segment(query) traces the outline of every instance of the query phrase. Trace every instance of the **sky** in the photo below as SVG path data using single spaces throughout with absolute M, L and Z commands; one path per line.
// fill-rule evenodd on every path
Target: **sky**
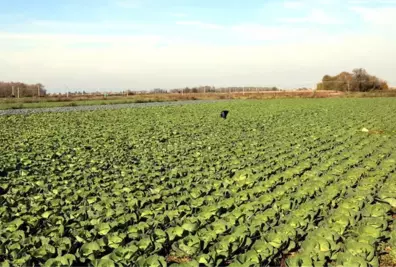
M 235 0 L 4 0 L 0 0 L 0 81 L 19 81 L 29 83 L 42 83 L 51 92 L 62 92 L 66 90 L 149 90 L 155 88 L 169 89 L 204 85 L 223 86 L 275 86 L 282 88 L 314 87 L 325 74 L 335 75 L 343 71 L 351 71 L 355 68 L 365 68 L 368 72 L 385 80 L 391 85 L 396 85 L 396 0 Z

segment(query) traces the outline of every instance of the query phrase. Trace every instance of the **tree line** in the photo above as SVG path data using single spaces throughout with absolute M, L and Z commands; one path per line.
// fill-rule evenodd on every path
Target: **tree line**
M 389 88 L 387 82 L 375 76 L 369 74 L 365 69 L 361 68 L 355 68 L 352 73 L 346 72 L 342 72 L 336 76 L 324 75 L 321 82 L 317 84 L 317 90 L 331 90 L 342 91 L 361 92 L 365 92 L 377 90 L 388 90 Z
M 47 92 L 43 85 L 41 83 L 33 84 L 29 84 L 18 82 L 0 82 L 0 97 L 29 97 L 46 96 Z
M 317 84 L 317 90 L 328 90 L 358 92 L 365 92 L 377 90 L 388 90 L 389 88 L 387 82 L 375 76 L 371 75 L 363 68 L 357 68 L 350 73 L 345 71 L 335 76 L 324 75 L 321 82 Z M 154 93 L 154 94 L 165 93 L 222 93 L 245 92 L 281 91 L 284 91 L 275 87 L 257 87 L 253 86 L 237 87 L 224 87 L 204 86 L 199 86 L 197 87 L 189 87 L 166 90 L 168 89 L 157 88 L 145 91 L 138 91 L 128 90 L 116 93 L 112 92 L 111 95 L 128 95 Z M 29 84 L 18 82 L 0 82 L 0 98 L 11 97 L 42 97 L 47 95 L 47 91 L 42 83 L 33 84 Z M 95 93 L 89 93 L 77 91 L 75 92 L 69 94 L 71 95 L 95 95 Z M 297 90 L 305 90 L 308 88 L 300 88 Z
M 121 90 L 113 89 L 106 92 L 98 92 L 100 91 L 93 92 L 89 92 L 79 90 L 77 91 L 69 91 L 67 94 L 70 96 L 95 95 L 104 95 L 108 94 L 112 96 L 119 96 L 145 94 L 160 94 L 177 93 L 181 94 L 200 93 L 224 93 L 247 92 L 252 92 L 275 91 L 283 91 L 276 87 L 264 87 L 260 86 L 254 87 L 247 86 L 243 87 L 224 87 L 204 86 L 200 86 L 198 87 L 188 87 L 172 89 L 153 88 L 155 89 L 136 91 L 138 90 Z M 48 95 L 55 96 L 63 95 L 66 93 L 56 93 Z
M 219 87 L 217 88 L 213 86 L 201 86 L 197 87 L 187 87 L 178 89 L 164 90 L 162 88 L 162 92 L 177 93 L 220 93 L 225 92 L 223 93 L 234 92 L 253 92 L 258 91 L 256 92 L 267 91 L 278 91 L 280 90 L 276 87 L 264 87 L 260 86 L 254 87 L 250 86 L 238 87 Z M 154 89 L 153 91 L 155 92 L 158 90 Z

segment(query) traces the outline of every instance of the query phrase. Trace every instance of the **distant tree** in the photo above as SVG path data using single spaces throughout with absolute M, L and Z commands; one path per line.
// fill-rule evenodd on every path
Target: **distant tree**
M 168 93 L 167 92 L 167 90 L 158 88 L 156 88 L 152 90 L 151 93 L 158 94 Z
M 356 68 L 350 73 L 344 71 L 337 75 L 336 76 L 324 75 L 321 82 L 317 84 L 317 90 L 326 90 L 349 91 L 356 91 L 365 92 L 375 90 L 388 90 L 388 86 L 386 82 L 380 79 L 375 76 L 369 75 L 365 69 L 361 68 Z
M 29 97 L 36 96 L 41 95 L 39 96 L 44 96 L 48 93 L 44 87 L 45 86 L 40 83 L 34 84 L 27 84 L 19 82 L 0 82 L 0 97 L 16 97 L 18 94 L 18 88 L 19 90 L 19 96 L 22 97 Z

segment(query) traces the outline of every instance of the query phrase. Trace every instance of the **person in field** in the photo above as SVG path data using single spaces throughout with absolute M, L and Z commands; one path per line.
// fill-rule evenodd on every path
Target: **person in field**
M 228 110 L 223 110 L 220 115 L 223 119 L 227 119 L 226 118 L 229 112 Z

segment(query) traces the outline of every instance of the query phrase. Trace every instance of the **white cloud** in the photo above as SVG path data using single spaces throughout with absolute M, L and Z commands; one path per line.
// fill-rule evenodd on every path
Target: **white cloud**
M 199 21 L 177 21 L 176 24 L 181 25 L 190 25 L 198 27 L 204 29 L 210 29 L 217 30 L 224 29 L 226 28 L 222 25 L 216 24 L 206 23 Z
M 396 20 L 395 22 L 396 14 L 396 7 L 382 7 L 370 8 L 358 6 L 357 6 L 349 8 L 353 11 L 359 14 L 362 18 L 365 21 L 375 25 L 396 25 Z
M 284 8 L 295 9 L 302 8 L 304 7 L 316 5 L 320 6 L 327 5 L 332 5 L 337 4 L 337 3 L 342 0 L 289 0 L 288 2 L 287 0 L 282 3 Z
M 334 0 L 318 0 L 314 2 L 317 2 L 321 5 L 331 5 L 337 3 L 337 0 L 336 1 Z M 343 1 L 345 0 L 341 0 Z
M 223 37 L 226 38 L 230 38 L 235 40 L 239 40 L 268 41 L 292 41 L 300 40 L 317 39 L 319 35 L 326 39 L 329 35 L 323 33 L 323 31 L 313 29 L 305 27 L 276 26 L 267 26 L 260 24 L 241 24 L 229 26 L 214 24 L 205 23 L 200 21 L 179 21 L 175 24 L 181 25 L 192 26 L 204 29 L 215 30 L 222 30 L 217 32 Z
M 120 0 L 116 2 L 117 5 L 124 8 L 137 8 L 141 7 L 142 3 L 140 0 Z
M 171 16 L 175 17 L 184 18 L 188 16 L 187 14 L 183 13 L 170 13 Z
M 0 13 L 0 19 L 11 19 L 9 20 L 23 19 L 25 18 L 25 14 L 21 13 Z
M 351 4 L 358 4 L 356 5 L 365 4 L 392 4 L 390 5 L 396 4 L 396 0 L 349 0 L 348 3 Z
M 357 4 L 357 5 L 370 3 L 370 0 L 349 0 L 348 3 L 349 4 L 353 4 L 353 5 Z
M 285 1 L 283 4 L 284 7 L 290 9 L 295 9 L 300 8 L 304 6 L 304 2 L 300 1 Z
M 116 22 L 112 21 L 112 22 L 108 21 L 94 22 L 72 22 L 68 21 L 46 20 L 33 20 L 30 25 L 42 27 L 40 28 L 64 29 L 95 30 L 95 29 L 99 30 L 108 29 L 122 30 L 137 29 L 141 29 L 146 25 L 139 24 L 135 24 L 128 22 L 121 22 L 123 21 Z
M 156 87 L 166 88 L 192 86 L 202 84 L 212 84 L 216 86 L 229 85 L 255 85 L 289 87 L 312 86 L 325 74 L 335 74 L 344 70 L 351 70 L 356 67 L 364 67 L 371 73 L 396 84 L 395 78 L 392 72 L 395 66 L 396 51 L 393 47 L 396 35 L 367 34 L 362 36 L 330 34 L 319 27 L 304 27 L 300 25 L 266 26 L 258 24 L 242 24 L 231 26 L 206 23 L 201 21 L 178 21 L 177 25 L 184 25 L 192 28 L 194 33 L 194 27 L 205 29 L 217 37 L 214 41 L 223 40 L 245 40 L 249 45 L 211 45 L 204 45 L 198 42 L 187 42 L 185 36 L 180 36 L 178 40 L 170 36 L 144 35 L 93 35 L 71 34 L 44 34 L 0 32 L 0 71 L 3 80 L 17 80 L 29 82 L 43 82 L 49 89 L 63 87 L 66 82 L 70 88 L 118 87 L 123 88 L 150 89 Z M 47 27 L 80 27 L 93 28 L 96 26 L 88 22 L 84 24 L 52 21 L 36 21 L 36 24 Z M 99 25 L 116 28 L 120 22 L 103 22 Z M 319 23 L 320 11 L 316 10 L 316 17 L 311 15 L 311 22 Z M 322 17 L 320 21 L 330 22 Z
M 242 25 L 232 26 L 232 31 L 241 37 L 248 38 L 256 40 L 268 41 L 272 41 L 293 40 L 301 38 L 303 39 L 309 32 L 310 30 L 306 28 L 297 28 L 274 26 L 265 26 L 258 24 L 240 24 Z
M 351 70 L 356 67 L 364 67 L 371 73 L 395 83 L 393 72 L 396 53 L 393 47 L 395 41 L 390 38 L 375 38 L 371 36 L 333 36 L 323 39 L 317 32 L 300 29 L 306 34 L 301 39 L 296 36 L 286 43 L 235 46 L 227 45 L 178 44 L 174 43 L 164 47 L 155 46 L 157 39 L 143 36 L 127 37 L 120 36 L 111 38 L 107 36 L 53 35 L 15 34 L 0 33 L 0 48 L 3 52 L 0 56 L 0 70 L 3 80 L 17 80 L 37 82 L 43 82 L 49 89 L 63 87 L 66 83 L 71 88 L 129 88 L 144 89 L 157 87 L 166 88 L 189 86 L 202 84 L 225 85 L 244 85 L 249 84 L 286 87 L 291 86 L 313 86 L 325 73 L 334 74 L 343 70 Z M 246 28 L 254 29 L 249 33 L 252 37 L 258 34 L 271 36 L 277 32 L 276 28 L 270 29 L 249 25 L 234 27 L 234 33 L 246 32 Z M 25 50 L 19 50 L 12 46 L 5 46 L 5 40 L 10 40 L 15 43 L 23 40 L 26 43 L 39 40 L 43 43 Z M 104 42 L 111 45 L 104 47 L 68 47 L 66 43 L 74 41 L 85 41 Z M 282 32 L 277 38 L 285 38 L 293 32 L 283 28 Z
M 312 9 L 309 15 L 304 17 L 286 18 L 282 18 L 278 19 L 279 22 L 290 23 L 304 23 L 323 24 L 342 24 L 343 22 L 342 20 L 338 18 L 332 17 L 326 13 L 326 12 L 321 9 Z
M 161 36 L 151 35 L 137 35 L 133 36 L 121 35 L 94 35 L 72 34 L 38 34 L 20 33 L 16 33 L 0 32 L 0 40 L 15 42 L 25 41 L 34 44 L 40 43 L 42 45 L 47 46 L 58 45 L 62 46 L 65 45 L 86 43 L 97 44 L 128 45 L 132 46 L 136 45 L 143 44 L 147 46 L 156 44 L 163 39 Z

